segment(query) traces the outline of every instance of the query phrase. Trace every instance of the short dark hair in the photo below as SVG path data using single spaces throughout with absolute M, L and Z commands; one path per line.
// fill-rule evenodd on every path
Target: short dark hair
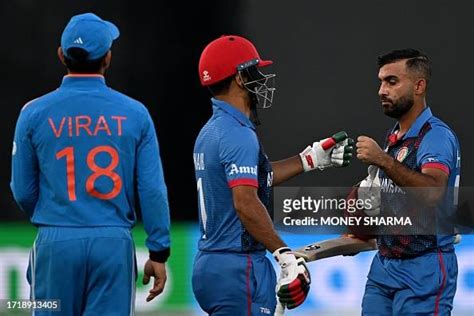
M 227 92 L 229 90 L 230 86 L 231 83 L 234 78 L 234 75 L 231 76 L 226 78 L 210 86 L 208 86 L 208 88 L 212 95 L 215 96 L 220 95 Z
M 70 71 L 77 73 L 99 73 L 102 67 L 103 62 L 107 54 L 107 53 L 103 56 L 99 58 L 92 60 L 88 60 L 87 58 L 89 54 L 88 52 L 81 48 L 76 47 L 72 47 L 67 50 L 67 55 L 69 56 L 64 55 L 65 64 Z
M 406 64 L 408 70 L 416 73 L 422 76 L 428 83 L 431 78 L 431 62 L 428 56 L 415 49 L 402 49 L 398 50 L 394 50 L 378 57 L 378 63 L 379 69 L 385 65 L 401 60 L 407 59 Z

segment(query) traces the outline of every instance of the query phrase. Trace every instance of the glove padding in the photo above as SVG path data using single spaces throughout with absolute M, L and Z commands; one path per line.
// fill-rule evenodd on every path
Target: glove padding
M 317 168 L 321 170 L 330 167 L 344 167 L 349 165 L 352 155 L 354 140 L 348 137 L 347 132 L 342 131 L 333 135 L 332 137 L 324 139 L 318 142 L 314 142 L 312 146 L 308 146 L 300 155 L 303 166 L 305 172 L 313 170 Z
M 277 283 L 276 292 L 279 300 L 286 308 L 291 309 L 295 308 L 303 303 L 306 298 L 310 288 L 311 278 L 303 258 L 296 258 L 294 254 L 291 253 L 289 248 L 284 247 L 276 250 L 273 254 L 281 268 L 280 276 Z

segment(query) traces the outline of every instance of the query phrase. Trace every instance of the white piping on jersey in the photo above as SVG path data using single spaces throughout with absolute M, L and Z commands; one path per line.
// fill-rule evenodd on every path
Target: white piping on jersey
M 132 256 L 131 260 L 132 264 L 131 263 L 132 268 L 131 277 L 131 292 L 130 311 L 130 316 L 132 316 L 134 315 L 135 307 L 136 293 L 136 289 L 135 268 L 136 270 L 135 263 L 135 252 L 134 245 L 132 245 L 132 252 L 131 256 Z
M 36 239 L 35 239 L 32 250 L 30 254 L 30 258 L 31 276 L 31 300 L 34 301 L 35 301 L 36 297 L 35 292 L 35 287 L 36 279 L 35 281 L 36 267 Z M 35 314 L 35 309 L 32 309 L 32 315 L 34 316 Z

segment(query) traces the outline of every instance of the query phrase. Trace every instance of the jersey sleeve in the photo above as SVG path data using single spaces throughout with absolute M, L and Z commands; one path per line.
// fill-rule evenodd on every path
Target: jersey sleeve
M 15 200 L 21 209 L 28 214 L 29 217 L 32 217 L 38 199 L 39 185 L 39 171 L 37 155 L 31 139 L 31 126 L 33 126 L 30 121 L 30 111 L 26 110 L 22 110 L 18 119 L 15 131 L 12 152 L 12 169 L 10 186 Z
M 428 168 L 435 168 L 443 171 L 448 175 L 452 172 L 455 167 L 456 161 L 455 153 L 457 152 L 456 139 L 453 133 L 449 129 L 440 127 L 442 128 L 434 128 L 427 133 L 423 139 L 418 150 L 417 157 L 417 166 L 422 170 Z
M 137 149 L 136 168 L 137 188 L 140 206 L 143 218 L 144 227 L 147 234 L 146 245 L 150 252 L 150 259 L 159 262 L 165 262 L 169 256 L 170 252 L 170 239 L 169 235 L 170 221 L 169 206 L 167 192 L 159 150 L 159 146 L 153 122 L 148 112 L 146 112 L 142 133 L 142 137 Z
M 227 132 L 221 139 L 219 149 L 220 160 L 225 169 L 228 186 L 231 188 L 242 185 L 252 186 L 258 188 L 258 172 L 257 168 L 258 164 L 259 144 L 255 132 L 249 128 L 241 127 L 237 127 Z

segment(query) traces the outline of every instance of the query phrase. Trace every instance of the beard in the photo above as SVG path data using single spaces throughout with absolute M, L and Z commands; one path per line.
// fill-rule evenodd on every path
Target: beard
M 414 103 L 414 98 L 411 96 L 405 96 L 401 97 L 396 101 L 395 102 L 390 99 L 385 97 L 381 98 L 381 101 L 385 102 L 389 102 L 389 104 L 382 104 L 383 108 L 384 114 L 392 118 L 398 119 L 400 118 L 408 112 L 412 107 Z

